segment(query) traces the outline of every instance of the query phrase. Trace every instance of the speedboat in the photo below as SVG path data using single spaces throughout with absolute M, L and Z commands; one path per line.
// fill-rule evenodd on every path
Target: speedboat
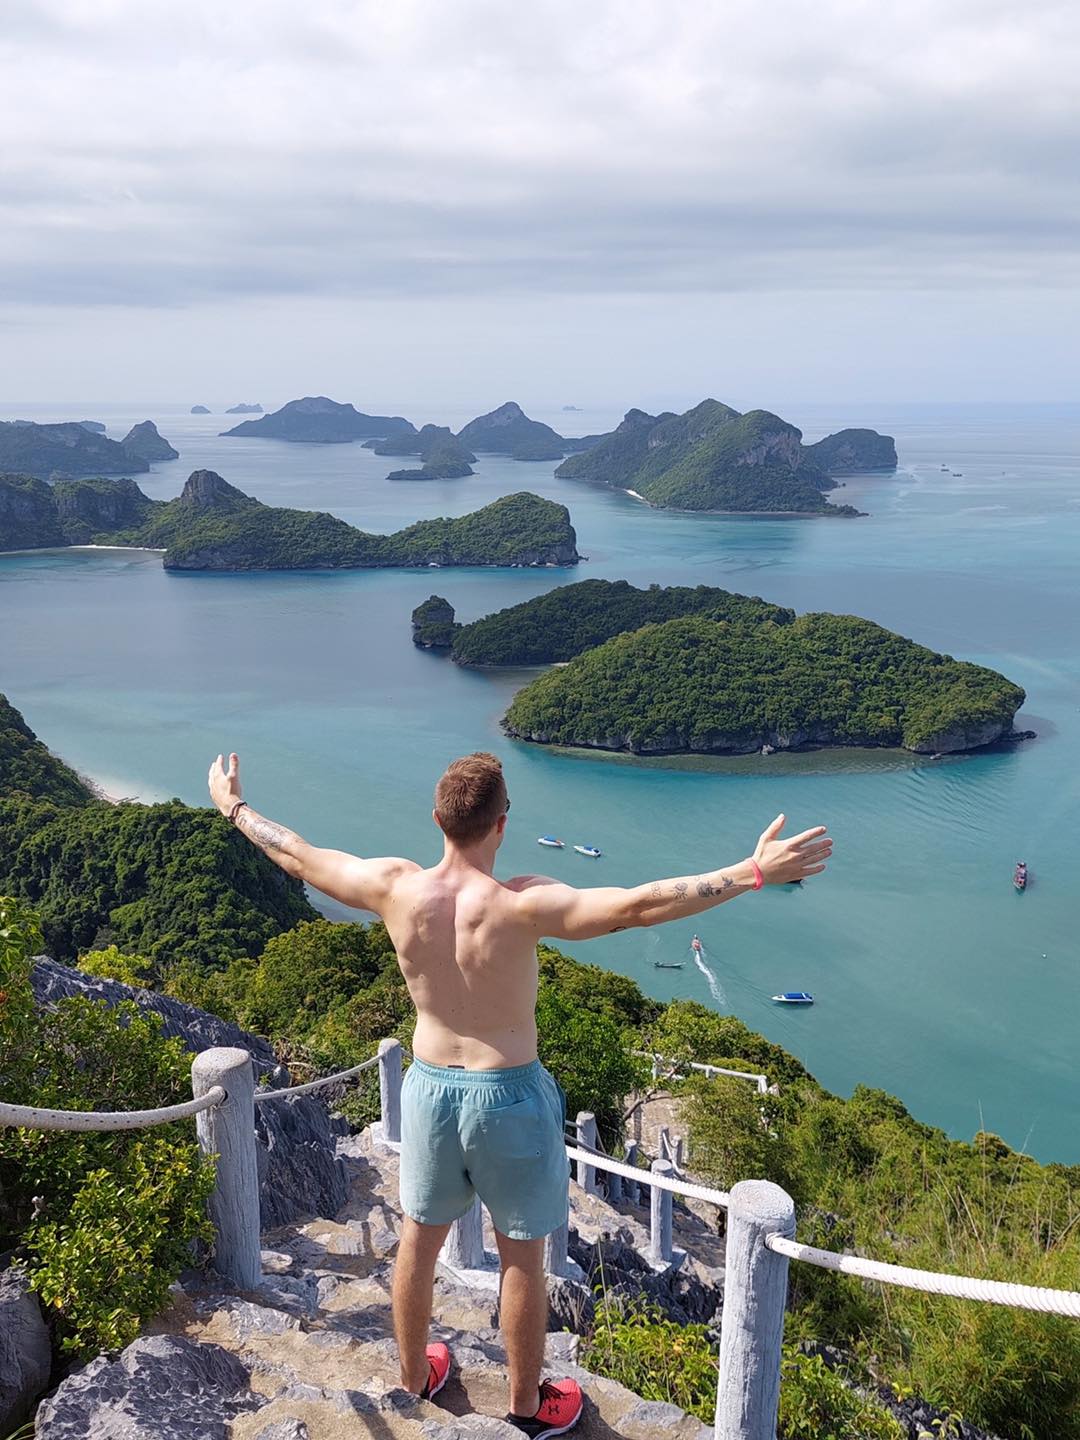
M 550 836 L 542 836 L 538 838 L 537 843 L 543 846 L 554 848 L 564 848 L 565 842 L 560 839 Z
M 809 1005 L 814 1003 L 814 996 L 807 992 L 801 991 L 799 992 L 784 992 L 771 997 L 774 1003 L 801 1005 Z
M 575 844 L 573 848 L 579 854 L 592 858 L 599 858 L 602 852 L 596 846 Z
M 654 968 L 673 969 L 684 968 L 683 962 L 671 962 L 653 961 Z
M 1024 891 L 1028 882 L 1028 873 L 1026 862 L 1020 860 L 1017 864 L 1014 872 L 1013 881 L 1014 886 L 1017 891 Z
M 700 954 L 702 950 L 702 944 L 697 934 L 694 934 L 691 941 L 691 947 L 695 952 Z

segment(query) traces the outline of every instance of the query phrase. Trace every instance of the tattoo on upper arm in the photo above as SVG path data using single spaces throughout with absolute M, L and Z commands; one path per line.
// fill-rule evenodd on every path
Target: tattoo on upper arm
M 238 815 L 238 824 L 254 843 L 267 850 L 279 850 L 283 848 L 290 833 L 283 827 L 260 816 L 252 815 L 249 810 Z
M 662 900 L 662 885 L 658 880 L 652 883 L 651 889 L 652 897 L 656 900 Z
M 688 898 L 688 882 L 680 880 L 675 883 L 673 889 L 673 897 L 678 902 L 685 902 Z

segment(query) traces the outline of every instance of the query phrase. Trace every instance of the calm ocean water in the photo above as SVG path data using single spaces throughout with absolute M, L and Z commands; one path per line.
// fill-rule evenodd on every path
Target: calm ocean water
M 658 997 L 688 996 L 731 1011 L 798 1054 L 823 1083 L 845 1094 L 860 1081 L 899 1094 L 918 1117 L 966 1138 L 983 1125 L 1044 1159 L 1080 1162 L 1080 946 L 1077 941 L 1080 714 L 1080 408 L 776 406 L 812 440 L 845 424 L 868 424 L 896 434 L 902 467 L 895 477 L 854 479 L 840 495 L 872 513 L 858 522 L 740 520 L 658 514 L 623 496 L 553 479 L 552 466 L 482 458 L 475 478 L 407 486 L 384 481 L 393 463 L 357 446 L 311 447 L 216 438 L 226 419 L 119 407 L 13 411 L 29 418 L 102 418 L 115 439 L 148 413 L 183 455 L 138 481 L 153 496 L 172 497 L 192 469 L 207 466 L 269 503 L 325 509 L 372 530 L 391 530 L 420 517 L 464 513 L 508 491 L 528 488 L 568 504 L 587 562 L 571 572 L 456 571 L 234 576 L 165 575 L 155 554 L 62 552 L 0 557 L 0 686 L 53 748 L 115 792 L 203 803 L 206 766 L 218 750 L 238 749 L 251 802 L 320 843 L 432 861 L 440 850 L 429 813 L 431 784 L 447 760 L 467 749 L 492 748 L 504 758 L 514 805 L 504 870 L 542 869 L 584 883 L 629 883 L 717 866 L 747 854 L 762 826 L 783 809 L 795 827 L 827 822 L 837 841 L 833 866 L 812 885 L 744 898 L 695 921 L 565 948 L 630 976 Z M 723 586 L 798 607 L 862 614 L 935 648 L 999 668 L 1029 691 L 1021 721 L 1040 737 L 1009 751 L 938 762 L 864 753 L 744 762 L 635 762 L 546 752 L 502 738 L 497 720 L 522 676 L 469 674 L 410 645 L 409 611 L 432 591 L 449 597 L 463 620 L 588 576 Z M 577 434 L 608 427 L 617 414 L 535 412 L 537 417 Z M 535 836 L 548 832 L 603 847 L 602 861 L 536 849 Z M 812 989 L 818 1004 L 804 1012 L 780 1011 L 767 997 L 786 988 Z M 409 418 L 459 424 L 471 417 L 402 405 Z M 1031 889 L 1018 897 L 1009 883 L 1017 857 L 1031 865 Z M 705 971 L 694 966 L 687 947 L 695 922 L 709 952 Z M 656 971 L 653 960 L 684 959 L 683 971 Z

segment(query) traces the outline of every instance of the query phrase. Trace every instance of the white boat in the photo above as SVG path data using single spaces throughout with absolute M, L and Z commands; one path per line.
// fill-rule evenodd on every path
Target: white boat
M 564 848 L 565 842 L 552 836 L 539 836 L 537 843 L 543 846 L 554 848 Z
M 596 846 L 575 844 L 573 848 L 578 853 L 591 858 L 599 858 L 602 852 Z
M 773 1002 L 782 1004 L 809 1005 L 814 1003 L 814 996 L 807 992 L 784 992 L 771 997 Z

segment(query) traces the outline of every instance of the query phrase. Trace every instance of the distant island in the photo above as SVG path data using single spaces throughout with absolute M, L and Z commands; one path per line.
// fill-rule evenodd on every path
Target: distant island
M 472 420 L 458 434 L 458 441 L 475 451 L 506 454 L 515 459 L 561 459 L 566 452 L 565 440 L 548 425 L 530 419 L 516 402 L 510 401 L 495 410 Z
M 807 614 L 785 623 L 728 622 L 699 613 L 620 634 L 539 677 L 515 696 L 503 721 L 510 736 L 541 743 L 648 754 L 736 754 L 824 746 L 901 747 L 917 753 L 940 754 L 974 749 L 1011 735 L 1015 713 L 1024 702 L 1025 692 L 997 672 L 934 652 L 866 620 L 851 616 Z
M 267 506 L 230 485 L 216 471 L 194 471 L 178 498 L 167 502 L 149 499 L 132 480 L 95 479 L 48 484 L 31 476 L 0 476 L 0 551 L 84 544 L 102 544 L 163 549 L 165 569 L 227 571 L 461 566 L 559 566 L 577 564 L 576 536 L 565 507 L 526 492 L 510 495 L 461 518 L 420 521 L 392 535 L 368 534 L 329 514 Z
M 121 443 L 127 452 L 148 462 L 165 461 L 179 458 L 179 452 L 157 432 L 156 424 L 148 420 L 133 426 Z
M 149 461 L 83 423 L 38 424 L 31 422 L 0 422 L 0 471 L 43 478 L 56 477 L 76 478 L 92 475 L 130 475 L 150 470 Z
M 860 512 L 853 506 L 830 504 L 823 493 L 835 487 L 834 473 L 896 467 L 893 439 L 868 430 L 847 430 L 804 448 L 800 430 L 768 411 L 756 410 L 742 414 L 711 398 L 683 414 L 652 415 L 632 409 L 613 433 L 589 448 L 567 458 L 554 473 L 560 478 L 585 480 L 627 490 L 658 509 L 803 515 L 857 516 Z
M 204 415 L 213 413 L 207 406 L 197 404 L 191 407 L 190 413 L 193 415 Z
M 357 411 L 351 404 L 336 402 L 323 395 L 290 401 L 276 412 L 260 416 L 257 420 L 243 422 L 221 434 L 228 437 L 249 436 L 277 439 L 297 443 L 336 444 L 400 433 L 415 434 L 415 428 L 404 417 L 374 416 Z
M 365 446 L 381 456 L 418 456 L 422 462 L 421 468 L 402 469 L 389 472 L 387 479 L 393 481 L 405 481 L 460 478 L 474 474 L 472 466 L 477 457 L 452 433 L 449 427 L 426 424 L 418 431 L 407 432 L 403 431 L 384 439 L 366 441 Z
M 412 612 L 414 642 L 429 648 L 449 648 L 454 662 L 467 666 L 534 666 L 564 662 L 621 633 L 649 624 L 695 614 L 747 624 L 788 624 L 796 617 L 793 610 L 712 586 L 636 588 L 624 580 L 592 579 L 565 585 L 466 625 L 456 624 L 453 606 L 436 595 Z
M 228 408 L 225 413 L 228 414 L 263 414 L 263 407 L 259 404 L 249 404 L 241 403 Z
M 90 420 L 84 420 L 77 423 L 83 428 L 93 433 L 104 435 L 108 431 L 104 423 Z

